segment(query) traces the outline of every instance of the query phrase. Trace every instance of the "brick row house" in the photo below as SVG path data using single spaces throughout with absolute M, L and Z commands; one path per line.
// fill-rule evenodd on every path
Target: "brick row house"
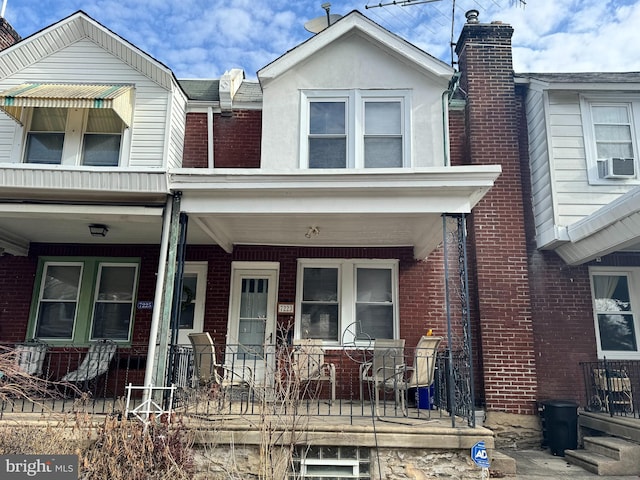
M 557 397 L 587 405 L 591 399 L 580 362 L 640 359 L 636 243 L 640 233 L 636 144 L 638 74 L 513 74 L 510 25 L 468 20 L 456 45 L 457 71 L 354 11 L 259 70 L 255 82 L 234 68 L 215 80 L 178 80 L 168 68 L 80 11 L 23 40 L 3 23 L 9 45 L 0 55 L 0 149 L 0 341 L 10 345 L 34 339 L 47 344 L 49 354 L 83 352 L 94 342 L 107 339 L 117 344 L 119 365 L 127 358 L 126 381 L 142 385 L 171 383 L 175 346 L 189 346 L 189 333 L 209 332 L 223 363 L 251 359 L 255 383 L 273 386 L 276 357 L 271 350 L 307 337 L 321 341 L 325 357 L 338 366 L 337 400 L 352 400 L 358 383 L 358 366 L 349 352 L 366 350 L 374 339 L 403 339 L 412 348 L 428 330 L 443 338 L 439 354 L 447 361 L 461 345 L 470 352 L 457 372 L 465 379 L 468 422 L 446 431 L 421 428 L 422 439 L 393 437 L 374 444 L 388 448 L 453 448 L 465 453 L 478 439 L 497 447 L 540 443 L 539 403 Z M 449 413 L 457 393 L 446 381 L 438 387 L 447 394 Z M 485 410 L 484 428 L 473 423 L 474 408 Z M 354 441 L 331 437 L 336 446 Z M 611 315 L 606 299 L 620 307 Z M 463 278 L 452 295 L 449 284 Z

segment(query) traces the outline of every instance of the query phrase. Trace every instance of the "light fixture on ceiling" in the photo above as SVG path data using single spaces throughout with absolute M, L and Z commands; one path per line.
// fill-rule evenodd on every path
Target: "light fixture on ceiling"
M 102 224 L 92 224 L 88 225 L 91 236 L 98 237 L 105 237 L 108 231 L 108 227 L 106 225 Z
M 318 236 L 320 232 L 319 227 L 315 226 L 309 226 L 307 231 L 305 235 L 306 238 L 310 239 L 310 238 Z

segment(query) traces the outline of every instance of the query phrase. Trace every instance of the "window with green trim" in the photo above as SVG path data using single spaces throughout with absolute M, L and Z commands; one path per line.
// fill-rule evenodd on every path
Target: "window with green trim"
M 126 342 L 130 342 L 138 277 L 138 260 L 90 259 L 85 258 L 71 261 L 64 261 L 52 259 L 41 259 L 34 295 L 31 326 L 32 337 L 52 343 L 77 344 L 85 344 L 91 341 L 105 339 Z

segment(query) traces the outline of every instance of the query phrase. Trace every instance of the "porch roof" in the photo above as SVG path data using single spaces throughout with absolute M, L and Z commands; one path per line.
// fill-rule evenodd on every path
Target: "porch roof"
M 493 185 L 501 170 L 499 165 L 387 170 L 302 172 L 287 173 L 252 170 L 215 170 L 215 174 L 194 170 L 181 170 L 171 175 L 170 189 L 182 192 L 181 209 L 189 215 L 189 243 L 216 243 L 230 253 L 237 244 L 251 245 L 358 247 L 413 246 L 416 259 L 425 258 L 442 240 L 442 215 L 469 213 Z
M 640 251 L 640 187 L 637 187 L 590 215 L 567 227 L 567 231 L 570 241 L 557 248 L 556 252 L 569 264 L 577 265 L 614 252 L 623 250 L 632 251 Z

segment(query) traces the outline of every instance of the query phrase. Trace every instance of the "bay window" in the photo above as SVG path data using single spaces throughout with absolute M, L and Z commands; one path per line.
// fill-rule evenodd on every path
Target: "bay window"
M 299 261 L 298 270 L 296 337 L 321 339 L 327 344 L 353 344 L 379 338 L 396 338 L 398 333 L 397 310 L 397 288 L 398 282 L 397 261 L 388 260 L 338 259 L 307 259 Z

